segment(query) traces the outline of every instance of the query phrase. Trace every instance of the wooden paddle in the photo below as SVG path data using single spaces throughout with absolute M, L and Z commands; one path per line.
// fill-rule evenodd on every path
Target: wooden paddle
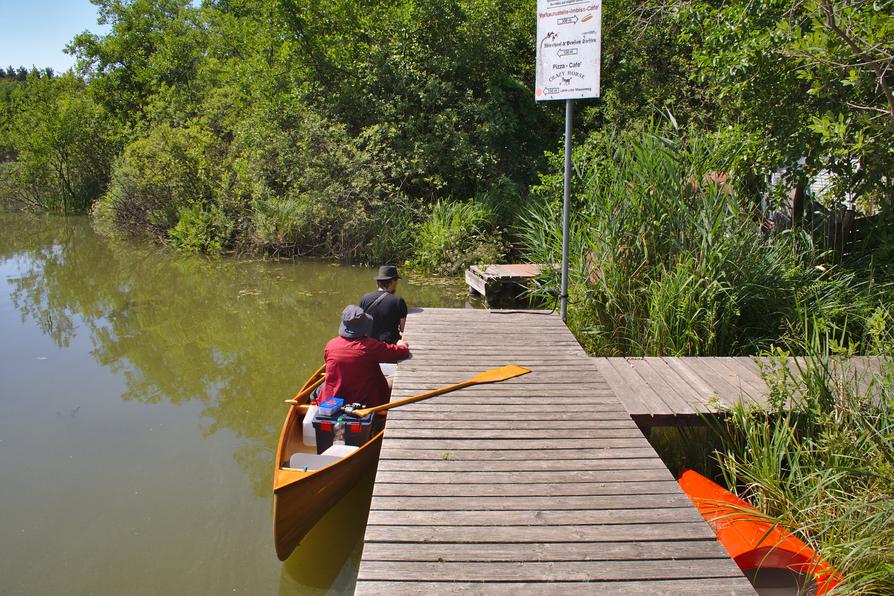
M 353 411 L 353 416 L 363 417 L 371 413 L 384 411 L 396 407 L 419 401 L 474 385 L 499 382 L 529 373 L 531 370 L 515 365 L 509 365 L 489 370 L 478 374 L 466 381 L 400 400 L 377 406 Z
M 303 391 L 314 382 L 315 382 L 317 378 L 323 375 L 325 370 L 325 363 L 319 367 L 308 379 L 304 384 L 300 390 Z
M 288 400 L 284 400 L 285 403 L 292 405 L 301 405 L 309 394 L 325 381 L 325 365 L 323 365 L 310 377 L 299 392 L 294 398 Z

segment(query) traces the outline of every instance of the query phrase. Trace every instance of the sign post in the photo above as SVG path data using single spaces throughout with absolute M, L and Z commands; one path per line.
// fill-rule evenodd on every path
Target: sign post
M 537 38 L 535 99 L 539 101 L 566 100 L 564 181 L 563 200 L 561 285 L 560 292 L 560 315 L 564 322 L 567 317 L 571 162 L 571 137 L 574 99 L 594 98 L 600 95 L 601 0 L 537 0 Z

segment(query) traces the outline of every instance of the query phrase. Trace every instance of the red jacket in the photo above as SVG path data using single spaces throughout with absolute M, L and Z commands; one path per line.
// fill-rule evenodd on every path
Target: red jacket
M 369 337 L 350 340 L 338 336 L 328 342 L 324 350 L 326 379 L 319 400 L 335 397 L 343 398 L 346 403 L 360 402 L 370 407 L 387 403 L 390 397 L 390 390 L 379 366 L 383 362 L 392 362 L 408 358 L 411 354 L 408 347 L 388 344 Z

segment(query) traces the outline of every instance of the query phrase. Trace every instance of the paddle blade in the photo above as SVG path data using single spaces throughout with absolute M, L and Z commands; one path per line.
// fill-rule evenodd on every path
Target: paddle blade
M 480 373 L 469 379 L 469 383 L 479 384 L 486 383 L 499 382 L 523 375 L 532 372 L 528 369 L 517 365 L 509 365 L 493 369 Z

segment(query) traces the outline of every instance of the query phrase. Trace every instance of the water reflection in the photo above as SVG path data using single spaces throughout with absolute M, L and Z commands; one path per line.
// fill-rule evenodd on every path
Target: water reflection
M 2 498 L 18 501 L 24 516 L 37 515 L 36 506 L 26 504 L 27 490 L 13 491 L 21 458 L 14 460 L 9 442 L 31 445 L 26 426 L 32 422 L 15 416 L 24 408 L 35 408 L 37 380 L 54 385 L 50 392 L 59 394 L 81 377 L 91 389 L 54 405 L 60 421 L 73 410 L 84 420 L 65 449 L 96 450 L 107 469 L 126 461 L 173 482 L 189 482 L 187 474 L 178 475 L 140 450 L 111 452 L 111 426 L 125 426 L 130 439 L 157 453 L 159 429 L 184 428 L 171 436 L 172 465 L 188 465 L 197 487 L 184 497 L 201 503 L 203 475 L 216 473 L 208 490 L 224 491 L 219 508 L 242 507 L 257 515 L 259 505 L 269 513 L 273 453 L 285 408 L 282 402 L 319 364 L 323 345 L 337 330 L 338 315 L 342 307 L 373 287 L 374 271 L 328 264 L 178 257 L 150 245 L 113 241 L 96 236 L 85 218 L 33 218 L 0 215 L 0 274 L 7 279 L 8 302 L 21 323 L 0 320 L 10 345 L 40 345 L 39 335 L 50 339 L 61 354 L 84 350 L 90 358 L 79 359 L 52 355 L 41 370 L 30 355 L 6 354 L 0 372 L 10 383 L 0 399 L 0 420 L 23 433 L 0 443 L 0 467 L 7 489 L 0 489 Z M 339 506 L 343 511 L 320 525 L 315 547 L 303 547 L 281 570 L 280 593 L 288 593 L 296 584 L 325 591 L 332 583 L 348 585 L 341 575 L 352 557 L 359 556 L 356 543 L 344 540 L 335 520 L 346 519 L 351 527 L 360 526 L 366 487 Z M 400 291 L 411 305 L 458 306 L 465 302 L 463 288 L 438 286 L 404 279 Z M 258 503 L 251 504 L 234 496 L 242 491 L 228 471 L 219 472 L 221 456 L 238 463 Z M 252 532 L 252 542 L 269 549 L 251 560 L 274 558 L 268 518 L 241 532 Z M 134 419 L 134 409 L 120 410 L 108 398 L 146 406 L 178 406 Z M 227 516 L 241 513 L 216 510 L 205 524 L 228 526 Z M 187 423 L 206 441 L 207 455 L 192 443 Z M 97 389 L 90 383 L 107 374 L 111 379 Z M 0 538 L 4 551 L 22 546 Z M 190 532 L 172 522 L 166 531 Z M 113 412 L 120 412 L 100 426 L 99 419 Z M 101 474 L 103 470 L 90 468 L 81 474 Z M 159 498 L 172 490 L 159 488 Z M 236 540 L 224 532 L 220 540 Z M 13 314 L 2 309 L 0 318 Z M 38 416 L 34 425 L 47 423 Z

